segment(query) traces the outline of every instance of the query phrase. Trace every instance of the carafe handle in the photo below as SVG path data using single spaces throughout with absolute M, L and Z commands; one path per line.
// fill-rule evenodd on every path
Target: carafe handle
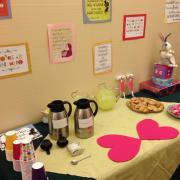
M 89 100 L 89 103 L 91 103 L 95 104 L 95 112 L 94 110 L 93 114 L 95 117 L 98 111 L 98 107 L 97 103 L 93 100 Z
M 70 116 L 72 111 L 72 107 L 70 103 L 67 101 L 63 101 L 63 104 L 68 104 L 69 108 L 68 114 L 67 112 L 68 118 Z

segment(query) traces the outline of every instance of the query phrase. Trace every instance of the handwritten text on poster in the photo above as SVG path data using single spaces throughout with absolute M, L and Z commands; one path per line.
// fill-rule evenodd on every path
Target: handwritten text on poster
M 95 45 L 93 50 L 94 54 L 94 74 L 97 74 L 111 71 L 112 67 L 112 43 L 110 42 L 106 42 L 108 43 L 100 43 Z
M 31 72 L 31 68 L 30 63 L 28 45 L 25 43 L 23 44 L 8 45 L 0 46 L 0 78 L 4 78 L 12 76 L 15 76 L 23 74 L 30 73 Z
M 69 24 L 59 24 L 57 25 L 49 24 L 48 27 L 49 44 L 49 48 L 50 62 L 53 63 L 59 63 L 69 61 L 73 59 L 74 53 L 74 32 L 73 25 Z
M 83 20 L 85 24 L 88 23 L 93 23 L 106 22 L 111 21 L 112 11 L 112 0 L 95 0 L 97 1 L 91 0 L 83 0 Z
M 167 23 L 180 22 L 180 0 L 166 0 L 165 9 L 165 22 Z

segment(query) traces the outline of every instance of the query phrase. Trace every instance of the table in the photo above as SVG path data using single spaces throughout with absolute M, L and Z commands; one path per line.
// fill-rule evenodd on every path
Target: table
M 8 162 L 5 160 L 5 156 L 4 152 L 0 152 L 0 169 L 1 179 L 4 180 L 15 180 L 13 179 L 20 180 L 21 178 L 21 174 L 13 171 L 12 164 L 13 163 Z M 51 180 L 61 179 L 66 180 L 71 179 L 75 180 L 82 179 L 89 179 L 87 178 L 67 175 L 59 174 L 49 172 L 47 173 L 50 180 L 53 179 Z M 176 93 L 166 97 L 161 98 L 160 100 L 165 101 L 173 101 L 180 102 L 180 92 L 176 92 Z M 35 126 L 43 135 L 44 138 L 48 133 L 48 129 L 47 125 L 40 123 L 36 124 L 35 125 Z M 145 96 L 152 97 L 152 95 L 147 94 L 143 92 L 135 94 L 137 96 Z M 43 139 L 41 139 L 37 140 L 36 140 L 34 144 L 35 146 L 36 149 L 42 140 Z M 93 178 L 88 178 L 91 179 Z

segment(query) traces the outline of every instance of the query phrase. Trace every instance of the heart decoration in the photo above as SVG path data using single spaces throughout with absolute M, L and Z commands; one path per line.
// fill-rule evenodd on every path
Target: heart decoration
M 136 128 L 139 136 L 141 140 L 164 140 L 176 138 L 178 136 L 179 132 L 178 130 L 172 127 L 165 126 L 159 127 L 159 124 L 155 121 L 151 119 L 144 119 L 138 123 Z
M 134 158 L 138 153 L 139 152 L 142 140 L 164 140 L 176 138 L 179 134 L 178 130 L 172 127 L 165 126 L 159 127 L 159 124 L 155 121 L 151 119 L 144 119 L 137 124 L 136 128 L 140 139 L 135 138 L 122 135 L 113 134 L 105 135 L 97 139 L 97 143 L 101 146 L 105 148 L 111 148 L 108 152 L 108 156 L 112 161 L 119 162 L 123 162 L 128 161 Z
M 111 148 L 108 153 L 109 158 L 113 161 L 118 162 L 124 162 L 130 160 L 135 157 L 138 153 L 140 148 L 141 142 L 141 141 L 142 140 L 131 137 L 121 135 L 111 134 L 110 135 L 106 135 L 101 137 L 97 139 L 97 143 L 101 146 L 105 148 Z

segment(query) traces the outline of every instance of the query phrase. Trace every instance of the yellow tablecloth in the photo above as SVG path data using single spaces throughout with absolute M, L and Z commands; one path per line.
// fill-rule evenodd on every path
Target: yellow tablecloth
M 163 112 L 154 114 L 139 114 L 128 109 L 125 99 L 120 99 L 113 110 L 109 111 L 100 111 L 95 118 L 94 124 L 95 128 L 95 132 L 94 136 L 88 139 L 80 139 L 74 136 L 74 127 L 73 122 L 70 122 L 70 135 L 68 139 L 70 143 L 74 141 L 80 142 L 80 145 L 86 149 L 82 155 L 72 158 L 66 149 L 61 149 L 57 147 L 56 142 L 52 140 L 54 145 L 51 151 L 51 155 L 49 156 L 39 148 L 36 152 L 37 159 L 43 162 L 47 171 L 65 174 L 75 175 L 85 177 L 92 177 L 99 180 L 164 180 L 168 180 L 180 162 L 180 139 L 179 135 L 176 139 L 170 140 L 164 140 L 160 141 L 156 140 L 152 141 L 143 141 L 138 154 L 135 158 L 127 162 L 117 163 L 110 160 L 107 155 L 109 149 L 100 147 L 96 142 L 97 138 L 106 134 L 120 134 L 138 138 L 138 135 L 136 131 L 136 124 L 144 118 L 150 118 L 155 120 L 162 126 L 171 126 L 180 130 L 180 120 L 174 118 L 167 114 L 166 107 L 171 103 L 165 103 L 165 109 Z M 80 162 L 78 165 L 74 166 L 70 164 L 70 159 L 79 159 L 87 155 L 91 155 L 92 157 Z

